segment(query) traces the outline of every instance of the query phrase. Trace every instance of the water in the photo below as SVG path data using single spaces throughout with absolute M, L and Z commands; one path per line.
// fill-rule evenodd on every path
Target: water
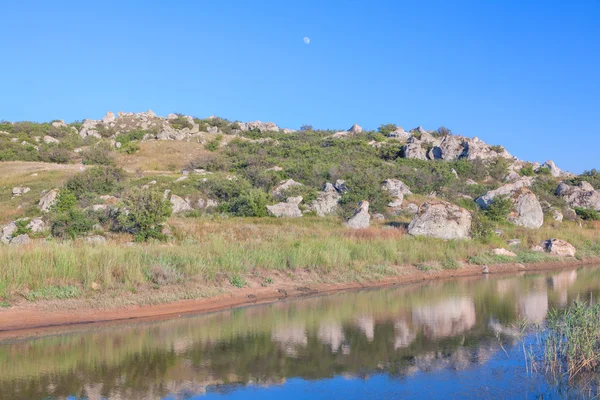
M 233 398 L 289 399 L 474 398 L 518 399 L 577 398 L 580 392 L 551 385 L 543 374 L 527 374 L 525 359 L 516 326 L 521 318 L 543 325 L 548 308 L 563 307 L 576 298 L 595 299 L 600 291 L 600 267 L 542 274 L 481 277 L 373 290 L 349 292 L 151 323 L 134 323 L 84 330 L 25 340 L 0 341 L 0 399 L 102 399 L 216 399 Z M 528 336 L 526 343 L 536 339 Z

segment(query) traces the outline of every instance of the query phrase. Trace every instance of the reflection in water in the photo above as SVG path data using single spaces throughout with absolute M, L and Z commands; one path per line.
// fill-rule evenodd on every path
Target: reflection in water
M 349 385 L 352 379 L 363 379 L 384 374 L 408 388 L 412 379 L 425 373 L 432 377 L 451 371 L 476 371 L 487 368 L 502 354 L 497 335 L 508 349 L 517 342 L 518 330 L 512 326 L 522 318 L 542 324 L 549 308 L 564 306 L 577 297 L 595 298 L 600 289 L 600 269 L 590 268 L 556 273 L 502 277 L 486 277 L 338 294 L 152 323 L 140 323 L 20 341 L 0 341 L 0 399 L 39 399 L 49 395 L 55 398 L 122 399 L 183 398 L 195 395 L 220 393 L 224 396 L 243 389 L 286 388 L 289 382 L 299 378 L 314 382 L 325 382 L 335 377 L 346 377 L 342 385 Z M 513 370 L 522 372 L 524 366 L 518 365 Z M 494 379 L 512 379 L 508 375 Z

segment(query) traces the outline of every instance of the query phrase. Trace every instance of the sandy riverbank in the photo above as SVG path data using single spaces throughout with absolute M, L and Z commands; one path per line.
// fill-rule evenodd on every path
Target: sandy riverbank
M 188 314 L 198 314 L 267 303 L 307 296 L 330 294 L 340 291 L 382 287 L 407 284 L 418 282 L 463 277 L 482 276 L 482 266 L 468 265 L 455 270 L 421 271 L 413 267 L 407 270 L 405 274 L 371 282 L 352 282 L 335 284 L 309 283 L 304 282 L 300 285 L 290 279 L 277 282 L 270 286 L 237 289 L 211 297 L 191 300 L 183 300 L 164 304 L 110 308 L 93 308 L 89 304 L 70 300 L 54 302 L 49 308 L 47 302 L 24 303 L 12 308 L 0 310 L 0 340 L 5 339 L 34 336 L 67 331 L 75 325 L 79 327 L 104 324 L 166 319 Z M 509 263 L 489 265 L 489 274 L 497 274 L 554 270 L 600 264 L 600 258 L 587 259 L 525 264 Z

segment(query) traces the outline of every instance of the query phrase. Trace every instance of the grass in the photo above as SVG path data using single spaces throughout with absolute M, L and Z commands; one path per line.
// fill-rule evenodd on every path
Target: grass
M 51 242 L 38 241 L 26 247 L 0 247 L 0 263 L 5 266 L 0 271 L 0 299 L 12 301 L 20 295 L 29 300 L 76 297 L 95 292 L 91 289 L 93 284 L 103 291 L 132 292 L 145 288 L 172 287 L 176 285 L 190 289 L 223 287 L 227 284 L 238 287 L 254 284 L 271 284 L 263 277 L 277 274 L 297 280 L 328 282 L 372 281 L 399 274 L 408 266 L 414 265 L 423 270 L 460 269 L 460 262 L 468 260 L 475 264 L 514 262 L 526 263 L 553 260 L 545 254 L 532 252 L 524 248 L 516 249 L 517 258 L 494 256 L 488 252 L 498 243 L 485 244 L 475 241 L 445 241 L 429 238 L 416 238 L 405 234 L 403 228 L 390 228 L 384 225 L 375 226 L 363 231 L 348 231 L 334 218 L 305 217 L 301 219 L 249 218 L 223 218 L 214 216 L 198 218 L 176 217 L 169 221 L 175 236 L 171 243 L 124 244 L 131 240 L 127 235 L 114 236 L 107 245 L 87 246 L 79 241 Z M 561 237 L 572 243 L 583 256 L 600 255 L 600 245 L 594 229 L 565 224 L 559 231 L 549 227 L 533 233 L 516 229 L 507 237 L 520 236 L 524 244 L 542 237 Z
M 584 373 L 597 371 L 600 361 L 600 344 L 599 340 L 600 330 L 600 304 L 589 305 L 584 302 L 576 301 L 573 305 L 562 311 L 554 310 L 550 311 L 547 319 L 548 329 L 547 335 L 544 341 L 544 360 L 548 371 L 557 376 L 567 376 L 571 380 Z

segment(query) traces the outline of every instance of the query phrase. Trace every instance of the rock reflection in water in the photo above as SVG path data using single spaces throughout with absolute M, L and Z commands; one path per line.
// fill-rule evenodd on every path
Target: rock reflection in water
M 479 278 L 337 294 L 154 323 L 143 323 L 19 341 L 0 342 L 0 398 L 33 399 L 49 396 L 60 399 L 70 396 L 92 399 L 148 399 L 172 396 L 183 398 L 211 391 L 225 393 L 237 385 L 258 387 L 284 384 L 293 378 L 319 380 L 336 376 L 363 377 L 382 372 L 408 380 L 416 373 L 448 370 L 455 371 L 486 364 L 499 350 L 497 334 L 507 347 L 516 342 L 517 330 L 513 327 L 523 316 L 533 322 L 542 323 L 549 308 L 563 306 L 578 296 L 595 298 L 600 290 L 600 269 L 582 269 L 548 274 Z

